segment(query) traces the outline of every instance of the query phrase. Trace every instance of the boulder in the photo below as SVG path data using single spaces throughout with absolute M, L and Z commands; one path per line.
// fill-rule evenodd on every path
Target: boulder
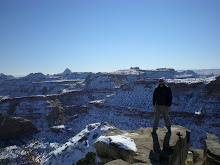
M 204 149 L 204 153 L 205 163 L 207 165 L 215 165 L 220 164 L 220 146 L 219 141 L 217 136 L 210 133 L 206 133 Z
M 132 164 L 127 162 L 120 159 L 116 159 L 118 160 L 114 160 L 107 163 L 104 165 L 150 165 L 146 163 L 132 163 Z
M 33 134 L 38 132 L 37 128 L 33 125 L 31 121 L 23 118 L 21 117 L 16 117 L 6 116 L 2 114 L 0 114 L 0 140 L 6 140 L 11 138 L 15 138 L 22 137 Z
M 127 165 L 131 164 L 127 162 L 120 159 L 116 160 L 114 160 L 107 163 L 104 165 Z
M 171 133 L 167 132 L 166 128 L 159 128 L 156 133 L 152 133 L 152 128 L 141 128 L 138 130 L 132 130 L 128 131 L 116 130 L 103 134 L 103 136 L 99 137 L 94 144 L 94 148 L 96 149 L 98 156 L 103 163 L 107 163 L 113 160 L 121 159 L 129 163 L 159 164 L 180 165 L 184 165 L 186 160 L 188 151 L 190 144 L 190 131 L 183 127 L 179 126 L 171 126 Z

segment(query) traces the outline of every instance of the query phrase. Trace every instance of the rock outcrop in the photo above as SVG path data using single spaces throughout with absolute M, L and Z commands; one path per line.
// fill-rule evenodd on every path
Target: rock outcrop
M 167 132 L 166 128 L 159 128 L 155 134 L 152 134 L 152 128 L 141 128 L 138 130 L 125 131 L 117 130 L 105 133 L 104 135 L 97 139 L 97 140 L 94 144 L 98 156 L 102 162 L 107 163 L 113 160 L 120 159 L 129 163 L 155 164 L 184 165 L 186 159 L 190 144 L 190 131 L 183 127 L 179 126 L 172 126 L 171 133 Z M 121 161 L 121 165 L 125 163 Z M 113 164 L 116 162 L 110 162 Z
M 220 76 L 216 76 L 214 81 L 212 81 L 205 86 L 205 89 L 206 95 L 210 97 L 210 96 L 215 97 L 216 97 L 220 98 Z
M 204 165 L 204 153 L 202 149 L 199 149 L 190 147 L 189 152 L 188 150 L 187 158 L 185 162 L 185 165 Z
M 6 140 L 11 138 L 15 138 L 22 137 L 33 134 L 38 132 L 37 128 L 33 125 L 31 121 L 23 118 L 21 117 L 13 117 L 7 116 L 0 114 L 0 140 Z
M 212 134 L 208 133 L 206 133 L 206 138 L 204 148 L 204 152 L 205 164 L 208 165 L 219 165 L 220 163 L 220 146 L 219 142 L 218 137 Z
M 131 163 L 129 163 L 120 159 L 116 160 L 114 160 L 105 164 L 106 165 L 131 165 Z M 132 163 L 132 165 L 148 165 L 150 164 L 144 163 Z

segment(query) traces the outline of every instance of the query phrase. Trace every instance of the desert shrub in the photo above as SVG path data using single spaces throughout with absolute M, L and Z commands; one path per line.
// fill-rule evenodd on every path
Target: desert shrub
M 104 164 L 100 162 L 96 162 L 96 153 L 92 152 L 88 152 L 86 156 L 84 156 L 86 157 L 81 159 L 75 164 L 78 165 L 102 165 Z

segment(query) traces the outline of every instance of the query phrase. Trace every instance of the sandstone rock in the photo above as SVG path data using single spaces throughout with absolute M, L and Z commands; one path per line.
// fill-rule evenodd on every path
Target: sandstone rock
M 94 144 L 98 156 L 102 162 L 106 163 L 117 159 L 121 159 L 130 163 L 160 164 L 179 165 L 184 165 L 189 147 L 190 143 L 190 131 L 183 127 L 179 126 L 172 126 L 171 133 L 167 132 L 166 128 L 159 128 L 156 134 L 151 134 L 153 128 L 142 128 L 138 130 L 125 131 L 117 130 L 109 132 L 104 134 L 109 139 L 108 143 L 98 139 Z M 130 149 L 126 149 L 126 147 L 122 147 L 112 139 L 112 136 L 116 136 L 120 135 L 128 137 L 133 140 L 136 146 L 136 151 Z
M 220 146 L 219 142 L 218 137 L 212 134 L 208 133 L 206 133 L 206 138 L 204 148 L 204 152 L 205 164 L 208 165 L 215 165 L 220 164 Z
M 127 162 L 120 159 L 118 160 L 114 160 L 105 164 L 106 165 L 127 165 L 131 164 Z
M 189 151 L 187 155 L 187 159 L 185 165 L 204 165 L 204 157 L 203 152 L 205 152 L 201 149 L 198 149 L 190 147 Z
M 185 160 L 185 165 L 193 165 L 194 163 L 193 158 L 193 154 L 190 150 L 187 155 L 186 162 Z
M 120 159 L 116 160 L 114 160 L 107 163 L 104 165 L 150 165 L 146 163 L 132 163 L 132 164 L 127 162 Z
M 102 162 L 107 162 L 111 160 L 120 159 L 122 159 L 128 162 L 133 162 L 133 158 L 135 155 L 136 147 L 134 141 L 129 137 L 122 135 L 118 134 L 120 135 L 107 136 L 103 136 L 99 137 L 97 141 L 94 143 L 94 147 L 99 149 L 97 151 L 98 155 Z
M 7 116 L 0 114 L 0 140 L 8 140 L 6 139 L 21 137 L 33 134 L 38 132 L 37 128 L 33 125 L 31 121 L 20 117 L 13 117 Z

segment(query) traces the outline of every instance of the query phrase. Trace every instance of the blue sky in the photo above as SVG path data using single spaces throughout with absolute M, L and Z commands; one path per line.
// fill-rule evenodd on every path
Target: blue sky
M 52 73 L 60 73 L 66 68 L 76 71 L 90 71 L 94 72 L 105 71 L 113 71 L 138 66 L 143 69 L 155 69 L 161 67 L 168 67 L 176 69 L 219 69 L 220 55 L 220 0 L 58 0 L 1 0 L 0 3 L 0 73 L 19 75 L 35 72 Z

